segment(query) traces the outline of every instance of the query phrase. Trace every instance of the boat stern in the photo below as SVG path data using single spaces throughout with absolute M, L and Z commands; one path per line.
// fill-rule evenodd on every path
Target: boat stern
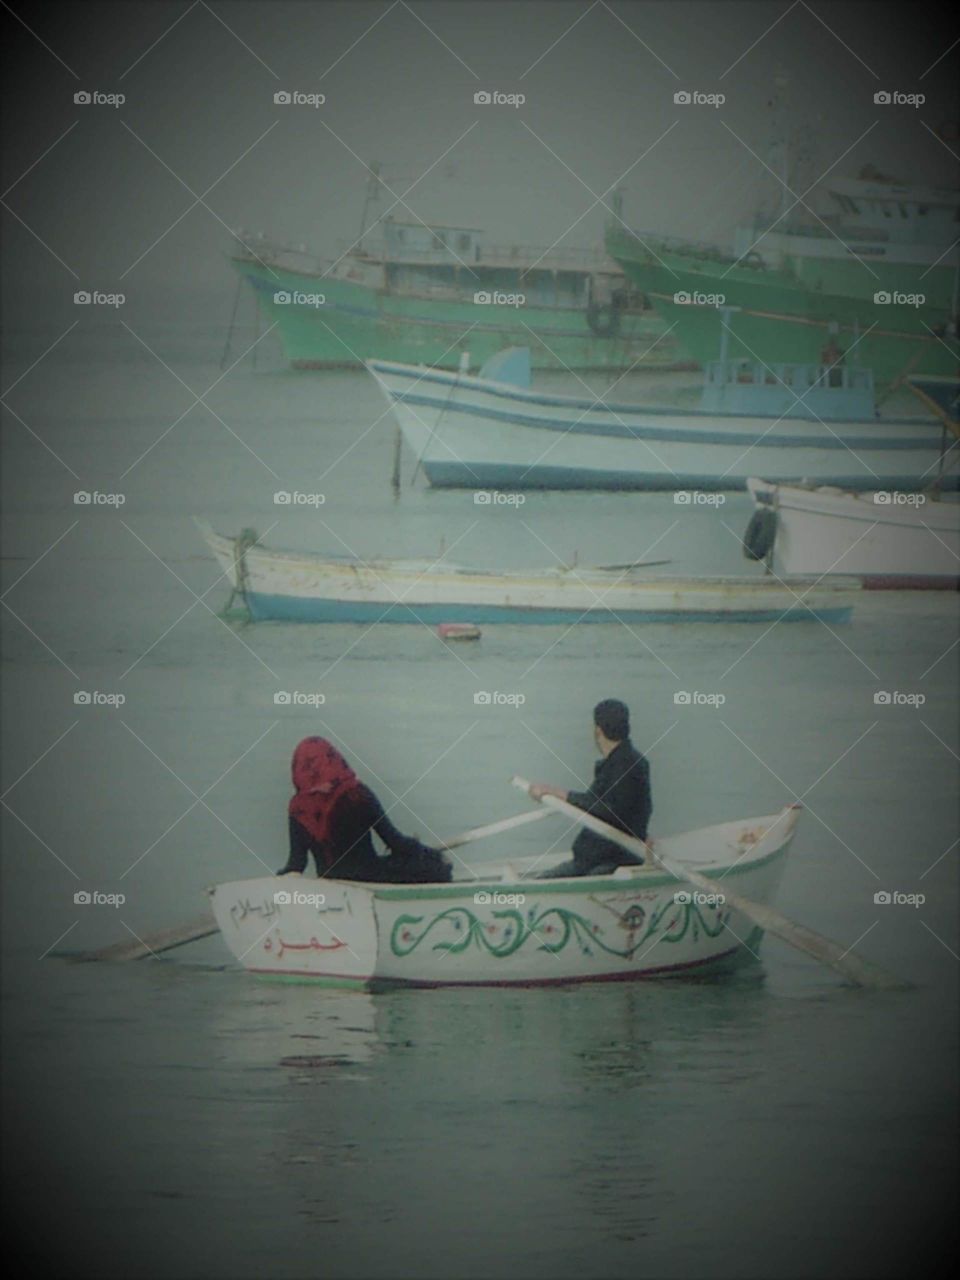
M 287 979 L 314 979 L 331 986 L 366 987 L 374 977 L 377 955 L 377 929 L 371 889 L 356 883 L 308 879 L 295 874 L 228 883 L 210 888 L 212 910 L 226 944 L 239 963 L 249 971 Z

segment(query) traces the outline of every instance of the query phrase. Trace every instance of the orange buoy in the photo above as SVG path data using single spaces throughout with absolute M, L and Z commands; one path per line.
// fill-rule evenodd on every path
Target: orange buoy
M 438 625 L 437 632 L 442 639 L 449 640 L 463 640 L 480 638 L 482 633 L 479 627 L 471 623 L 444 623 Z

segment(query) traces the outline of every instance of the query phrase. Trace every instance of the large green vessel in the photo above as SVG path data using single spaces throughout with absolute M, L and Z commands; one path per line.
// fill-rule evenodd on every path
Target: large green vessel
M 866 167 L 856 179 L 838 180 L 828 186 L 839 212 L 801 222 L 763 217 L 737 231 L 732 252 L 669 238 L 609 228 L 605 246 L 634 285 L 648 296 L 690 355 L 702 364 L 716 357 L 725 331 L 728 354 L 769 362 L 834 362 L 838 356 L 872 369 L 878 382 L 890 382 L 907 373 L 950 375 L 957 370 L 957 253 L 958 191 L 906 185 Z
M 239 233 L 231 264 L 256 292 L 259 313 L 276 322 L 288 362 L 297 369 L 360 366 L 370 357 L 456 369 L 465 351 L 476 365 L 507 346 L 529 346 L 534 368 L 621 372 L 636 367 L 692 367 L 657 312 L 602 250 L 539 250 L 525 246 L 486 246 L 476 228 L 433 225 L 383 219 L 382 241 L 372 248 L 362 239 L 330 264 L 311 257 L 304 248 L 290 249 Z

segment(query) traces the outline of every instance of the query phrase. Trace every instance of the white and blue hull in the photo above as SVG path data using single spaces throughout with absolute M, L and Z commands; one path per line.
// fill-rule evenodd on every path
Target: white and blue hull
M 368 361 L 368 368 L 383 392 L 406 441 L 432 486 L 476 489 L 742 490 L 751 475 L 778 482 L 806 480 L 853 489 L 921 487 L 934 473 L 940 453 L 940 427 L 924 418 L 831 421 L 814 418 L 732 415 L 706 411 L 605 404 L 588 399 L 540 393 L 483 378 L 382 361 Z
M 659 579 L 643 576 L 639 570 L 567 569 L 490 572 L 455 567 L 442 562 L 362 561 L 268 549 L 258 544 L 244 549 L 239 581 L 234 541 L 205 527 L 204 534 L 229 582 L 243 599 L 253 620 L 325 623 L 417 623 L 430 626 L 453 622 L 564 625 L 583 623 L 635 623 L 687 621 L 764 622 L 817 620 L 838 623 L 850 618 L 858 584 L 837 581 L 826 585 L 807 582 L 780 583 L 768 578 Z

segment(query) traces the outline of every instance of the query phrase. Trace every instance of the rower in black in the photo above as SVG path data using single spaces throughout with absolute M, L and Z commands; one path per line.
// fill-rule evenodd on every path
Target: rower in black
M 624 832 L 645 841 L 652 808 L 649 763 L 630 741 L 629 710 L 622 702 L 610 699 L 601 702 L 594 708 L 594 736 L 602 757 L 595 765 L 593 782 L 585 791 L 568 791 L 545 784 L 534 784 L 530 789 L 530 796 L 555 795 Z M 582 827 L 573 844 L 573 860 L 543 873 L 543 878 L 606 874 L 623 865 L 640 865 L 645 860 L 606 838 Z

